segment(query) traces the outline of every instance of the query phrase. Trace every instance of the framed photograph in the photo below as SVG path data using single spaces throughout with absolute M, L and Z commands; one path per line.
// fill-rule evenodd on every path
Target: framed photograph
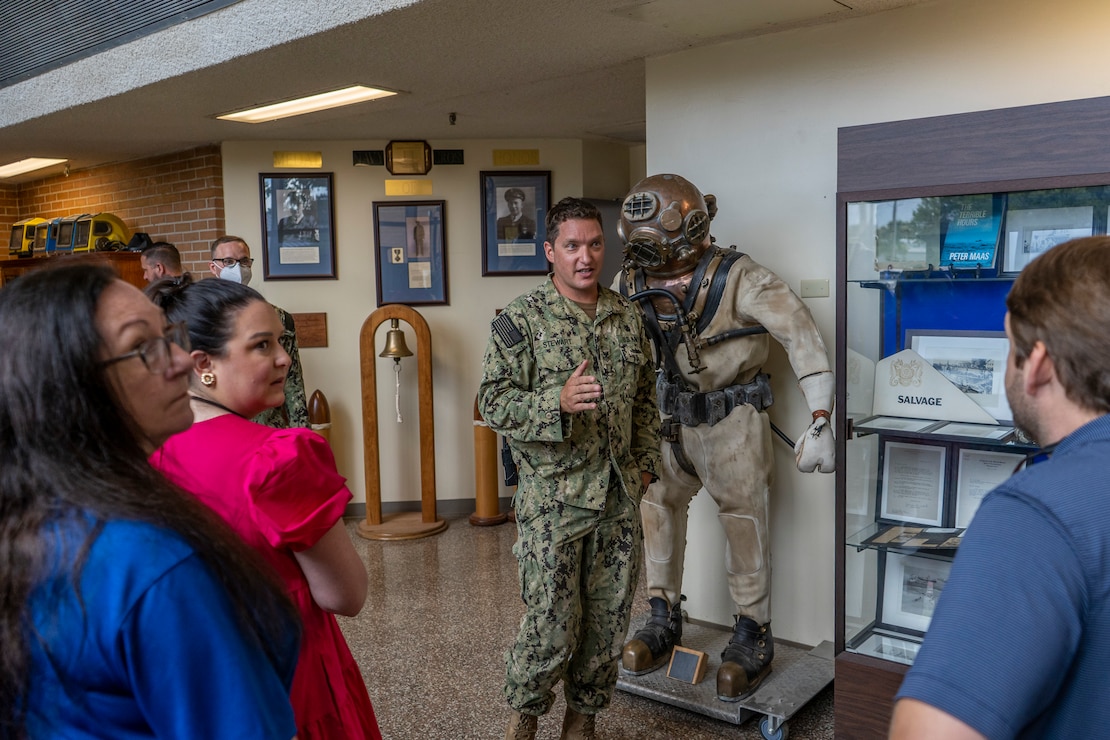
M 960 331 L 931 331 L 907 330 L 904 345 L 918 354 L 999 422 L 1012 422 L 1012 413 L 1005 395 L 1005 371 L 1010 344 L 1004 332 Z
M 984 449 L 963 448 L 959 451 L 956 492 L 955 523 L 957 527 L 967 527 L 971 521 L 985 495 L 1011 476 L 1015 467 L 1026 458 L 1023 454 L 1007 453 Z
M 938 600 L 948 579 L 952 561 L 906 555 L 888 551 L 884 553 L 885 568 L 881 606 L 882 622 L 887 625 L 923 633 L 927 631 Z
M 334 201 L 332 173 L 313 173 L 304 174 L 260 174 L 264 279 L 337 279 L 333 205 Z
M 446 244 L 445 201 L 377 202 L 372 203 L 377 263 L 377 306 L 388 304 L 425 305 L 448 304 Z
M 1033 259 L 1053 247 L 1068 240 L 1092 235 L 1094 210 L 1092 206 L 1075 206 L 1071 207 L 1014 210 L 1007 214 L 1006 224 L 1003 274 L 1016 275 Z
M 480 173 L 481 182 L 482 222 L 482 276 L 518 275 L 543 275 L 549 273 L 549 265 L 543 247 L 546 238 L 545 218 L 550 206 L 550 171 L 526 172 L 493 172 L 485 171 Z
M 883 454 L 880 505 L 880 518 L 932 526 L 942 526 L 943 503 L 946 475 L 946 460 L 947 448 L 943 446 L 887 441 L 883 449 Z

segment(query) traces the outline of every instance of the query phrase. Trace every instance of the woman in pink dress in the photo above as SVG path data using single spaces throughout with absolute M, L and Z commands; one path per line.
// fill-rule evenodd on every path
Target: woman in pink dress
M 158 283 L 147 289 L 171 322 L 185 321 L 189 331 L 193 362 L 190 392 L 195 421 L 191 428 L 170 438 L 150 459 L 169 478 L 212 508 L 275 568 L 287 586 L 304 622 L 303 642 L 291 693 L 299 740 L 381 738 L 365 684 L 333 614 L 356 615 L 365 603 L 368 574 L 343 525 L 342 516 L 351 494 L 337 471 L 330 447 L 322 437 L 305 428 L 275 429 L 248 421 L 262 411 L 281 405 L 290 358 L 277 342 L 283 329 L 275 309 L 251 288 L 227 281 L 206 280 L 179 286 Z

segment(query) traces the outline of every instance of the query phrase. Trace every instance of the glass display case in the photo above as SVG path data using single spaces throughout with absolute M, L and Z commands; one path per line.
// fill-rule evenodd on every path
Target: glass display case
M 1110 206 L 1110 186 L 1094 186 L 935 195 L 842 194 L 839 206 L 842 291 L 838 305 L 838 395 L 840 456 L 838 466 L 838 590 L 837 651 L 854 657 L 859 665 L 882 666 L 899 674 L 912 664 L 962 538 L 983 496 L 1023 465 L 1037 463 L 1037 447 L 1015 427 L 1005 394 L 1005 369 L 1009 347 L 1004 331 L 1005 299 L 1015 277 L 1032 259 L 1066 240 L 1106 233 Z

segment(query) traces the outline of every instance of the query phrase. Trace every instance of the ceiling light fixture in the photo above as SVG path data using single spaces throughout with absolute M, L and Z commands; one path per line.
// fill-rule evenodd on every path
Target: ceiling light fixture
M 218 119 L 250 123 L 260 123 L 381 98 L 398 94 L 392 91 L 357 85 L 346 88 L 287 101 L 270 104 L 251 109 L 217 116 Z
M 36 170 L 48 167 L 66 162 L 66 159 L 45 158 L 27 158 L 0 167 L 0 179 L 8 178 Z

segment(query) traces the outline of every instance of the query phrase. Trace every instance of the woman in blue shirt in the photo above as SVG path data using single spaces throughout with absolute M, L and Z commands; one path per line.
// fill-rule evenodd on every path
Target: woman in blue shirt
M 152 469 L 146 459 L 158 445 L 193 422 L 186 392 L 190 363 L 187 333 L 179 326 L 168 326 L 161 311 L 107 267 L 81 263 L 30 273 L 0 290 L 0 594 L 0 738 L 290 738 L 296 732 L 288 696 L 300 636 L 296 613 L 268 569 L 224 524 Z

